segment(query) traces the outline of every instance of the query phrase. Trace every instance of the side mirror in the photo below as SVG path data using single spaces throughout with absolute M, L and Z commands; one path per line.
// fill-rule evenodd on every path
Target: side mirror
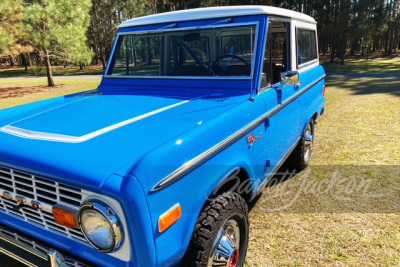
M 281 73 L 281 84 L 286 85 L 290 85 L 297 84 L 299 81 L 299 73 L 296 71 L 287 71 L 289 72 L 285 72 Z
M 281 79 L 280 86 L 276 89 L 281 90 L 282 90 L 285 85 L 297 85 L 298 87 L 302 84 L 301 83 L 299 80 L 299 73 L 296 71 L 287 71 L 289 72 L 285 72 L 281 73 Z

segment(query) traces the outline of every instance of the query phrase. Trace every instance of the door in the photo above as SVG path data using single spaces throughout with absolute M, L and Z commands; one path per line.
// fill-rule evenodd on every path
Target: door
M 272 20 L 269 23 L 268 32 L 266 40 L 263 71 L 262 86 L 258 97 L 262 97 L 265 103 L 266 111 L 271 114 L 266 128 L 264 140 L 265 153 L 270 163 L 270 167 L 267 168 L 266 176 L 268 176 L 268 172 L 272 172 L 285 158 L 288 153 L 295 145 L 301 135 L 300 124 L 302 109 L 298 98 L 294 98 L 299 89 L 299 83 L 282 85 L 281 80 L 281 75 L 291 76 L 293 67 L 291 61 L 292 57 L 291 52 L 291 25 L 290 21 Z

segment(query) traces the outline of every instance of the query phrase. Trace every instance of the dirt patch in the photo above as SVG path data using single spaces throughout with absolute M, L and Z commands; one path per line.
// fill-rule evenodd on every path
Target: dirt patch
M 59 91 L 67 88 L 69 86 L 65 85 L 57 85 L 53 87 L 49 87 L 44 85 L 26 86 L 1 86 L 0 84 L 0 99 L 19 97 L 21 97 L 32 94 L 46 92 L 46 93 L 50 93 L 55 91 Z

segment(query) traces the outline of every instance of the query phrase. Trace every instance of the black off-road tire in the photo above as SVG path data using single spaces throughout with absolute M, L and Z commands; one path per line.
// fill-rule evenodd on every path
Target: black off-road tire
M 240 230 L 239 239 L 239 253 L 236 266 L 240 267 L 244 265 L 247 249 L 249 237 L 249 226 L 248 207 L 246 202 L 238 193 L 228 192 L 219 196 L 206 206 L 199 216 L 187 250 L 183 259 L 179 266 L 211 266 L 213 265 L 208 265 L 210 256 L 211 256 L 219 234 L 222 229 L 226 229 L 226 224 L 235 221 Z
M 288 159 L 287 160 L 286 165 L 291 169 L 295 169 L 297 173 L 303 170 L 308 166 L 310 162 L 313 149 L 314 135 L 314 119 L 311 119 L 308 124 L 301 137 L 296 147 L 292 152 Z M 307 132 L 310 132 L 312 137 L 311 148 L 309 148 L 309 153 L 306 152 L 306 146 L 307 142 L 306 137 Z

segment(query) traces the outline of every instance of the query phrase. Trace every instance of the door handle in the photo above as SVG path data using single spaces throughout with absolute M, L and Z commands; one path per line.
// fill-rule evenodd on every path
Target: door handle
M 302 86 L 303 84 L 300 80 L 296 85 L 295 83 L 295 87 L 296 89 Z

